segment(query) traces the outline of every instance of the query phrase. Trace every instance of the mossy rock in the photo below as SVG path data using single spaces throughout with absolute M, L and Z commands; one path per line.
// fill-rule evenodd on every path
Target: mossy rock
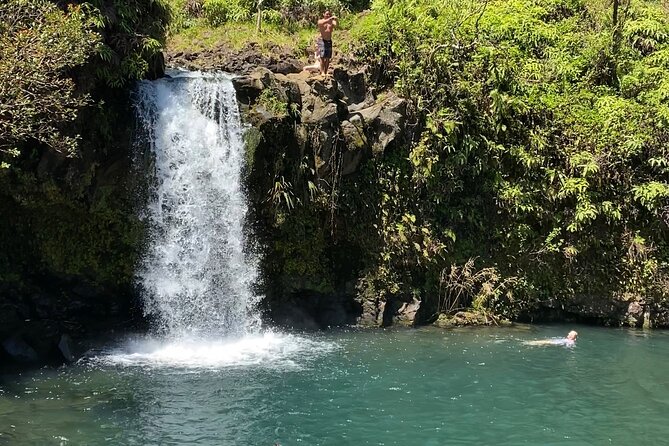
M 497 316 L 490 315 L 475 311 L 460 311 L 454 314 L 441 314 L 433 324 L 434 325 L 441 328 L 450 328 L 468 326 L 509 326 L 513 324 L 509 321 Z

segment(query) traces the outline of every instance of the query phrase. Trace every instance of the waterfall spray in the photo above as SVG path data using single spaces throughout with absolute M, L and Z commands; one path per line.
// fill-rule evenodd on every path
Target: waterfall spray
M 145 313 L 157 318 L 159 331 L 168 338 L 191 337 L 222 337 L 239 336 L 257 331 L 259 327 L 259 317 L 255 309 L 259 298 L 251 291 L 258 274 L 255 262 L 245 252 L 244 221 L 248 208 L 240 179 L 244 158 L 243 132 L 234 89 L 230 78 L 222 74 L 185 73 L 172 78 L 140 83 L 137 90 L 136 109 L 155 163 L 146 216 L 149 226 L 149 241 L 136 277 L 144 295 Z

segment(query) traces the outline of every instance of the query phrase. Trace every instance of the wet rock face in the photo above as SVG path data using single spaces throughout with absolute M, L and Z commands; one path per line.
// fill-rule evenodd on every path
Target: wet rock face
M 36 350 L 33 348 L 19 336 L 14 335 L 2 341 L 2 346 L 7 355 L 17 362 L 28 363 L 35 363 L 39 361 L 39 356 Z
M 669 328 L 669 311 L 666 307 L 662 307 L 658 305 L 653 309 L 655 310 L 651 312 L 647 310 L 645 314 L 644 327 L 651 328 Z
M 350 175 L 355 173 L 363 162 L 373 157 L 381 155 L 390 147 L 406 140 L 404 129 L 406 110 L 406 101 L 391 93 L 382 98 L 375 98 L 365 84 L 364 72 L 351 72 L 335 68 L 332 77 L 325 78 L 304 72 L 286 75 L 274 73 L 266 68 L 257 68 L 250 73 L 234 79 L 239 101 L 245 114 L 254 127 L 261 128 L 269 121 L 277 118 L 275 113 L 268 113 L 267 107 L 259 99 L 265 90 L 270 90 L 294 112 L 295 133 L 302 152 L 312 151 L 315 156 L 315 163 L 320 175 L 324 176 L 335 168 L 340 169 L 341 175 Z M 333 154 L 336 149 L 341 156 L 336 158 L 340 165 L 332 166 Z
M 296 229 L 307 233 L 291 233 L 291 229 L 276 230 L 276 214 L 269 209 L 267 195 L 278 179 L 285 179 L 296 196 L 313 188 L 328 192 L 327 201 L 335 183 L 357 178 L 363 166 L 405 143 L 408 139 L 405 129 L 406 101 L 390 92 L 378 97 L 367 84 L 365 71 L 348 71 L 337 67 L 328 78 L 306 72 L 282 74 L 265 67 L 259 67 L 233 79 L 243 117 L 253 130 L 249 133 L 257 143 L 249 150 L 252 161 L 249 195 L 261 226 L 256 233 L 271 253 L 274 246 L 280 245 L 279 252 L 290 252 L 285 260 L 276 260 L 268 253 L 262 270 L 273 272 L 271 291 L 265 292 L 266 315 L 275 323 L 298 328 L 318 328 L 355 323 L 371 326 L 414 325 L 421 302 L 400 302 L 387 304 L 383 298 L 356 299 L 355 284 L 359 276 L 361 264 L 351 258 L 359 247 L 345 245 L 346 235 L 336 234 L 330 229 L 334 218 L 342 228 L 349 224 L 348 217 L 311 204 L 308 194 L 302 197 L 302 207 L 288 211 L 280 218 L 290 218 Z M 296 258 L 294 253 L 302 250 L 319 253 L 306 259 Z M 286 263 L 292 263 L 292 274 L 285 270 Z M 309 245 L 317 240 L 320 245 L 316 248 Z M 352 267 L 342 267 L 343 263 L 351 263 Z M 318 263 L 318 274 L 314 270 L 314 263 Z
M 627 323 L 632 327 L 639 327 L 643 326 L 644 320 L 644 314 L 645 310 L 643 305 L 640 302 L 634 301 L 628 305 L 626 316 Z
M 121 293 L 88 283 L 82 282 L 76 278 L 54 278 L 47 291 L 43 288 L 34 290 L 26 289 L 21 291 L 5 290 L 0 294 L 0 364 L 20 364 L 28 366 L 48 364 L 58 364 L 75 361 L 83 351 L 81 343 L 86 342 L 88 337 L 97 336 L 117 328 L 126 327 L 134 312 L 131 293 Z
M 305 330 L 316 330 L 325 328 L 357 324 L 360 310 L 348 295 L 338 293 L 323 294 L 305 291 L 291 294 L 288 298 L 283 300 L 280 305 L 271 305 L 267 314 L 274 324 L 292 329 Z
M 358 321 L 360 325 L 371 327 L 403 326 L 408 327 L 420 325 L 425 322 L 421 312 L 421 305 L 424 303 L 419 299 L 413 296 L 399 297 L 395 296 L 380 298 L 377 296 L 358 296 L 357 299 L 361 309 L 361 313 Z
M 380 327 L 384 326 L 384 317 L 386 306 L 386 300 L 376 297 L 367 297 L 359 299 L 359 300 L 362 311 L 358 319 L 358 323 L 363 326 L 372 327 Z
M 417 316 L 421 306 L 421 301 L 414 297 L 408 302 L 402 302 L 397 308 L 391 313 L 392 321 L 391 325 L 412 326 L 417 325 Z
M 649 302 L 642 295 L 625 293 L 620 295 L 580 295 L 574 296 L 569 300 L 550 299 L 543 302 L 541 306 L 532 313 L 527 315 L 523 315 L 518 319 L 530 322 L 567 322 L 586 323 L 614 327 L 651 328 L 669 328 L 669 312 L 663 304 L 655 302 Z

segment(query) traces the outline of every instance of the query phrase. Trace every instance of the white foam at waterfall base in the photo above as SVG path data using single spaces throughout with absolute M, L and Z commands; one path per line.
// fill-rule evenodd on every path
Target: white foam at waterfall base
M 336 344 L 295 335 L 266 331 L 267 332 L 250 335 L 235 339 L 225 339 L 205 341 L 199 338 L 176 341 L 168 341 L 147 337 L 141 337 L 128 340 L 121 347 L 104 351 L 86 360 L 94 364 L 130 367 L 165 368 L 192 370 L 205 369 L 220 369 L 232 367 L 267 367 L 274 370 L 299 368 L 311 359 L 330 352 L 337 348 Z

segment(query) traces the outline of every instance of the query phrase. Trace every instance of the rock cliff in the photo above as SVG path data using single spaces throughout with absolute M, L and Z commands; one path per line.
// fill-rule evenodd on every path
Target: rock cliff
M 308 328 L 364 322 L 375 325 L 377 320 L 366 313 L 381 311 L 375 306 L 356 298 L 355 285 L 363 265 L 364 250 L 357 239 L 364 231 L 345 215 L 347 195 L 356 194 L 355 187 L 363 187 L 364 182 L 357 183 L 363 169 L 368 168 L 387 151 L 406 142 L 406 101 L 391 93 L 377 94 L 367 83 L 364 69 L 351 72 L 337 67 L 329 78 L 303 73 L 276 74 L 266 68 L 259 68 L 234 80 L 243 113 L 250 127 L 247 140 L 250 161 L 249 192 L 254 211 L 255 232 L 264 248 L 263 263 L 265 302 L 268 316 L 276 323 Z
M 71 360 L 82 351 L 77 342 L 137 324 L 143 325 L 140 309 L 133 288 L 134 265 L 142 246 L 143 232 L 135 207 L 137 198 L 132 161 L 133 114 L 128 91 L 113 90 L 103 95 L 105 107 L 90 107 L 79 118 L 81 140 L 78 155 L 71 158 L 37 146 L 17 163 L 17 169 L 7 169 L 0 176 L 0 244 L 3 248 L 0 254 L 0 362 L 44 363 Z
M 272 72 L 268 67 L 245 68 L 245 73 L 234 80 L 241 108 L 250 127 L 247 140 L 250 161 L 249 192 L 254 211 L 253 222 L 264 253 L 262 264 L 267 314 L 275 322 L 301 327 L 321 327 L 351 323 L 374 326 L 423 324 L 437 319 L 432 298 L 418 294 L 384 295 L 360 288 L 360 280 L 366 273 L 374 243 L 380 243 L 373 228 L 380 223 L 377 206 L 381 198 L 369 192 L 370 186 L 364 172 L 375 169 L 384 157 L 397 156 L 412 138 L 413 125 L 407 121 L 407 102 L 390 91 L 378 91 L 368 81 L 370 74 L 365 68 L 349 70 L 337 67 L 329 78 L 309 74 Z M 635 297 L 600 295 L 577 295 L 568 300 L 547 300 L 539 303 L 520 316 L 524 320 L 591 322 L 595 324 L 662 327 L 669 325 L 665 310 L 655 305 L 646 304 Z

